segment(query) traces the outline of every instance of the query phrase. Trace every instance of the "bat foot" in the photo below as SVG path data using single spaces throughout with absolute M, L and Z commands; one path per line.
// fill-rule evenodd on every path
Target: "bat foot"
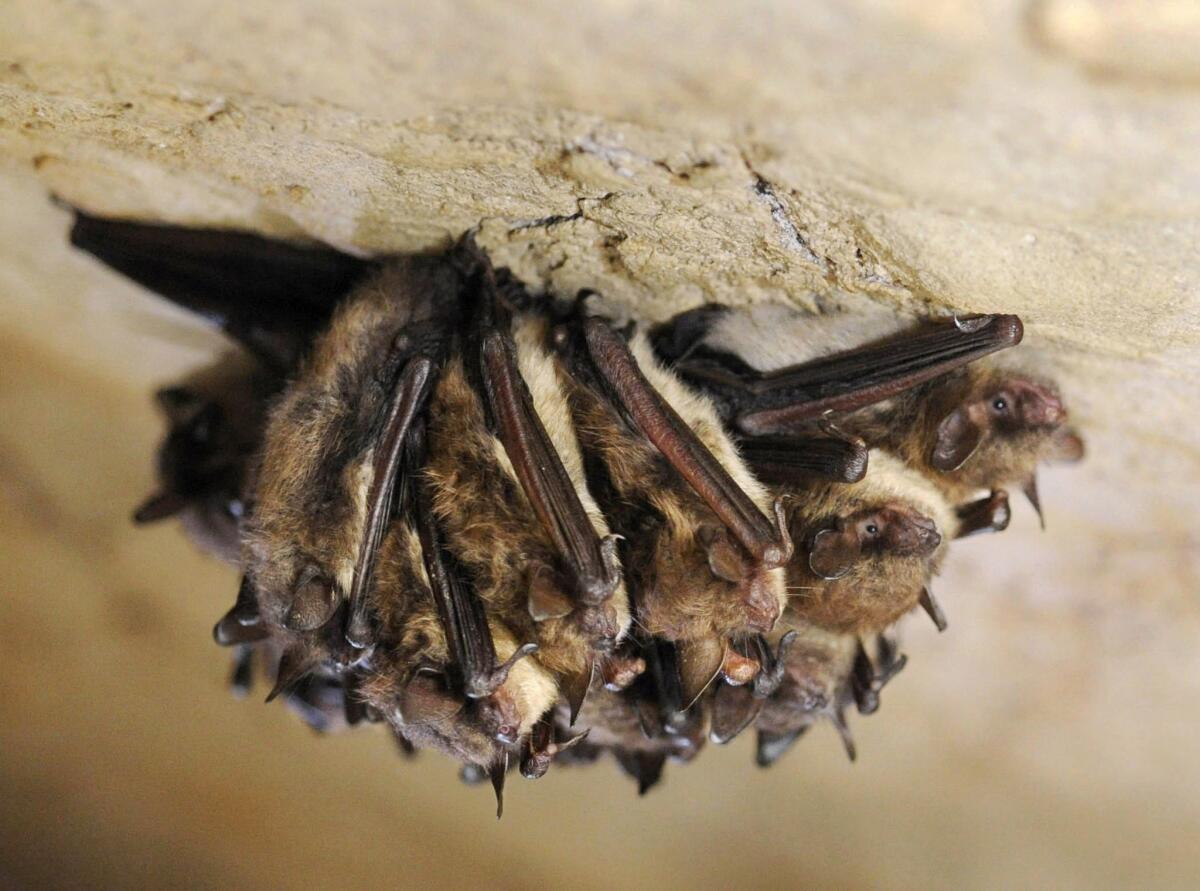
M 646 671 L 647 664 L 644 658 L 637 656 L 630 656 L 614 654 L 605 658 L 601 663 L 601 672 L 605 689 L 611 692 L 619 692 L 625 690 L 640 676 Z
M 737 686 L 748 684 L 755 680 L 763 671 L 763 665 L 759 660 L 742 654 L 732 647 L 726 650 L 721 669 L 722 676 L 728 685 Z
M 523 745 L 520 766 L 521 775 L 528 779 L 538 779 L 545 775 L 555 757 L 560 753 L 568 750 L 584 741 L 589 734 L 590 729 L 564 741 L 556 741 L 554 728 L 551 723 L 543 721 L 536 724 L 529 737 Z
M 758 699 L 766 699 L 775 693 L 781 685 L 786 673 L 787 661 L 787 655 L 798 636 L 798 632 L 793 630 L 788 632 L 780 639 L 775 654 L 771 655 L 769 646 L 762 640 L 762 645 L 765 652 L 764 669 L 754 678 L 752 688 L 754 697 Z
M 894 646 L 887 638 L 881 635 L 878 639 L 879 643 L 879 663 L 878 668 L 873 664 L 864 646 L 859 641 L 852 670 L 850 686 L 859 714 L 868 715 L 878 710 L 880 703 L 880 693 L 884 686 L 902 670 L 907 663 L 907 656 L 896 654 Z
M 955 511 L 960 523 L 956 538 L 965 538 L 982 532 L 1002 532 L 1008 527 L 1011 517 L 1011 511 L 1007 492 L 1002 489 L 996 489 L 986 498 L 960 505 Z

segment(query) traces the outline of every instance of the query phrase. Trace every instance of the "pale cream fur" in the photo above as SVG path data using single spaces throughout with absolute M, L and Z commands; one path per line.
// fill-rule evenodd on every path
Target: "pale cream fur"
M 863 480 L 851 487 L 854 496 L 871 503 L 899 502 L 906 504 L 935 522 L 943 540 L 940 550 L 944 550 L 959 530 L 959 521 L 952 506 L 928 477 L 912 469 L 891 453 L 878 449 L 873 449 L 869 452 L 867 473 Z
M 534 658 L 523 658 L 513 665 L 503 687 L 513 698 L 521 716 L 520 735 L 528 734 L 540 717 L 553 707 L 558 697 L 557 686 L 553 677 Z M 489 627 L 497 657 L 497 663 L 501 663 L 512 655 L 518 647 L 517 641 L 506 627 L 498 621 L 489 621 Z
M 519 371 L 529 389 L 535 410 L 556 450 L 575 489 L 585 512 L 598 536 L 604 538 L 610 534 L 610 529 L 602 512 L 588 488 L 580 449 L 576 436 L 566 395 L 559 380 L 556 360 L 544 347 L 547 325 L 544 319 L 522 315 L 513 325 Z M 610 604 L 616 612 L 623 639 L 630 625 L 630 612 L 627 592 L 623 578 L 613 593 Z M 503 465 L 509 476 L 514 474 L 506 455 Z

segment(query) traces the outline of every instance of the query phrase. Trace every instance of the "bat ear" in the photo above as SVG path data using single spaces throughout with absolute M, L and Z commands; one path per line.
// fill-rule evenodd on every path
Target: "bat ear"
M 756 764 L 761 767 L 770 767 L 779 760 L 808 729 L 808 724 L 796 730 L 782 733 L 771 733 L 760 730 L 758 734 L 756 756 Z
M 284 624 L 290 631 L 305 632 L 312 631 L 323 626 L 332 618 L 341 598 L 330 584 L 318 576 L 313 575 L 301 581 L 296 588 Z
M 860 556 L 861 551 L 858 540 L 852 532 L 832 529 L 825 529 L 816 534 L 809 555 L 809 567 L 814 574 L 826 580 L 834 580 L 846 575 Z
M 573 611 L 573 605 L 570 600 L 562 591 L 555 578 L 549 572 L 538 572 L 531 581 L 528 594 L 528 609 L 531 617 L 538 622 L 565 617 Z
M 765 700 L 755 697 L 752 690 L 747 686 L 734 686 L 722 683 L 715 690 L 712 699 L 710 739 L 717 744 L 725 744 L 731 741 L 753 722 L 761 710 Z
M 438 724 L 450 719 L 462 709 L 464 704 L 461 699 L 446 691 L 434 676 L 429 674 L 417 674 L 405 687 L 399 695 L 398 707 L 403 724 Z
M 724 529 L 709 528 L 701 530 L 700 539 L 707 549 L 709 567 L 714 576 L 735 583 L 741 582 L 749 574 L 746 560 Z
M 1048 460 L 1075 463 L 1083 459 L 1086 452 L 1085 443 L 1077 431 L 1069 428 L 1060 428 L 1052 438 L 1046 457 Z
M 972 419 L 966 406 L 960 406 L 941 421 L 937 429 L 931 463 L 934 468 L 943 472 L 954 471 L 963 465 L 983 441 L 984 428 Z

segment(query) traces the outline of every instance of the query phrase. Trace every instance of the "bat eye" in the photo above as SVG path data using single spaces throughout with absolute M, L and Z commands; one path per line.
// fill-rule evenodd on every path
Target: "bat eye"
M 872 537 L 877 535 L 879 531 L 877 524 L 873 523 L 868 523 L 865 527 L 865 531 L 867 535 Z
M 1008 400 L 1001 396 L 995 398 L 992 402 L 992 407 L 995 412 L 1000 413 L 1007 411 L 1008 407 Z

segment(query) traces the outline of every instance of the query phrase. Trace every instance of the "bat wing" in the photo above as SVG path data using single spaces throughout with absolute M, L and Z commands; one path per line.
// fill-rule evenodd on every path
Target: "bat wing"
M 996 351 L 1017 345 L 1023 337 L 1022 322 L 1015 315 L 989 315 L 932 326 L 928 329 L 766 373 L 748 371 L 741 362 L 725 363 L 708 356 L 681 360 L 675 367 L 684 377 L 715 395 L 738 430 L 752 436 L 788 433 L 813 422 L 828 412 L 853 410 L 881 401 Z
M 76 210 L 70 237 L 72 245 L 91 254 L 120 273 L 182 307 L 207 318 L 272 366 L 283 369 L 290 367 L 299 352 L 326 323 L 335 304 L 376 264 L 326 248 L 300 247 L 246 233 L 151 224 L 100 218 Z

